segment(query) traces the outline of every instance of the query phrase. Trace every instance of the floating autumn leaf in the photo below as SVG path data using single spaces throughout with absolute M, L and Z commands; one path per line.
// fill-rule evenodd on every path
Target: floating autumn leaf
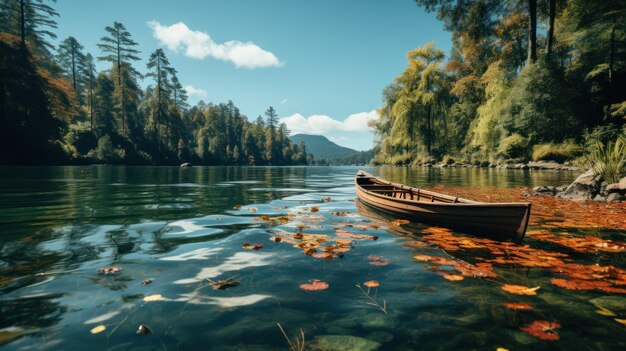
M 247 210 L 253 213 L 256 213 L 257 212 L 257 208 L 247 208 Z
M 253 245 L 253 244 L 248 243 L 244 243 L 243 245 L 242 243 L 242 248 L 247 249 L 257 250 L 261 250 L 263 248 L 263 244 L 258 243 Z
M 116 267 L 106 267 L 98 269 L 98 273 L 101 274 L 113 274 L 121 272 L 122 268 Z
M 497 347 L 496 351 L 508 351 L 510 350 L 503 347 Z
M 464 279 L 464 277 L 460 275 L 448 274 L 443 274 L 443 278 L 444 278 L 450 281 L 460 281 Z
M 388 265 L 391 261 L 390 259 L 384 258 L 383 257 L 370 255 L 368 258 L 369 259 L 370 259 L 369 265 L 380 266 L 384 266 Z
M 98 334 L 106 330 L 106 326 L 102 325 L 98 325 L 90 330 L 90 333 L 93 334 Z
M 336 216 L 348 216 L 349 214 L 348 212 L 340 211 L 334 211 L 330 213 Z
M 617 315 L 616 314 L 609 310 L 605 308 L 601 308 L 595 311 L 598 314 L 605 316 L 613 317 Z
M 374 280 L 370 280 L 370 281 L 363 282 L 365 283 L 363 284 L 369 288 L 374 288 L 379 286 L 380 285 L 378 281 Z
M 150 279 L 146 279 L 142 281 L 141 284 L 142 285 L 147 285 L 152 283 L 152 280 Z
M 516 310 L 531 310 L 533 309 L 532 305 L 526 303 L 516 302 L 503 302 L 502 305 L 507 308 L 509 309 Z
M 510 293 L 521 295 L 537 295 L 536 291 L 541 288 L 538 286 L 531 288 L 525 286 L 515 285 L 504 284 L 502 287 L 502 291 L 503 290 Z
M 163 298 L 161 294 L 153 294 L 155 295 L 145 296 L 143 299 L 144 302 L 152 302 L 162 300 Z
M 240 283 L 239 281 L 234 278 L 236 277 L 231 277 L 226 279 L 217 281 L 213 281 L 209 279 L 208 280 L 214 290 L 222 290 L 239 285 Z
M 311 212 L 317 212 L 319 211 L 319 207 L 315 206 L 311 206 L 310 209 Z
M 325 197 L 327 198 L 322 198 L 322 202 L 325 203 L 331 202 L 332 201 L 331 197 Z
M 432 256 L 422 255 L 419 254 L 412 257 L 415 259 L 421 261 L 428 261 L 432 258 L 430 257 Z
M 614 320 L 621 324 L 626 326 L 626 319 L 619 319 L 615 318 Z
M 238 210 L 242 209 L 240 208 L 242 207 L 238 204 L 236 204 L 233 208 L 233 209 Z
M 310 282 L 309 283 L 301 284 L 300 287 L 301 289 L 309 291 L 313 291 L 324 290 L 328 288 L 329 284 L 325 282 L 316 279 L 312 279 L 308 281 Z
M 410 221 L 405 219 L 400 219 L 393 221 L 389 223 L 390 225 L 394 226 L 398 226 L 405 225 L 410 223 Z
M 552 322 L 539 320 L 533 322 L 529 325 L 525 327 L 519 329 L 542 340 L 549 340 L 554 341 L 559 339 L 560 337 L 556 330 L 562 326 L 557 322 Z
M 269 221 L 271 218 L 270 217 L 266 215 L 263 215 L 259 217 L 259 220 L 264 221 Z

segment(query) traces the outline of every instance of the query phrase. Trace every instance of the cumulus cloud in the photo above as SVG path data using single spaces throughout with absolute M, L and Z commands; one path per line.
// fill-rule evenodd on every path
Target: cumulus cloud
M 160 44 L 165 46 L 170 50 L 179 53 L 183 53 L 185 56 L 196 59 L 204 59 L 210 56 L 216 59 L 231 62 L 238 68 L 245 68 L 250 69 L 268 67 L 278 67 L 284 64 L 272 53 L 261 48 L 252 42 L 244 42 L 233 40 L 222 43 L 217 43 L 205 32 L 191 30 L 185 23 L 179 22 L 169 26 L 160 23 L 156 21 L 151 21 L 147 24 L 153 31 L 153 36 L 158 40 Z
M 185 85 L 184 88 L 188 95 L 191 96 L 195 96 L 199 98 L 205 98 L 208 96 L 207 91 L 199 88 L 195 88 L 194 86 L 190 85 Z
M 372 120 L 378 119 L 378 114 L 376 110 L 368 112 L 363 112 L 350 115 L 345 120 L 341 121 L 337 120 L 325 115 L 313 115 L 306 117 L 298 113 L 280 119 L 280 122 L 284 122 L 293 134 L 303 133 L 310 134 L 322 134 L 334 131 L 357 132 L 367 132 L 372 130 L 367 123 Z

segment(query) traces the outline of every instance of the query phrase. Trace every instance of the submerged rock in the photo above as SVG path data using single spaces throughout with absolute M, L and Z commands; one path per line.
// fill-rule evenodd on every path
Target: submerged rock
M 316 337 L 310 345 L 312 350 L 327 351 L 373 351 L 380 348 L 381 344 L 377 342 L 363 338 L 349 335 L 322 335 Z
M 372 340 L 373 340 L 382 344 L 385 343 L 392 341 L 394 338 L 393 334 L 383 331 L 376 331 L 372 332 L 367 335 L 367 339 Z

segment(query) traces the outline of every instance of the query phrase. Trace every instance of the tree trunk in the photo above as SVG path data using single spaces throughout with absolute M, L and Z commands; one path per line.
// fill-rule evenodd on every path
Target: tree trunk
M 73 48 L 71 53 L 72 65 L 72 80 L 74 92 L 76 92 L 76 72 L 75 53 Z
M 90 121 L 90 129 L 93 134 L 93 124 L 94 120 L 93 111 L 93 78 L 94 78 L 92 73 L 90 73 L 89 80 L 90 89 L 89 94 L 89 101 Z
M 5 123 L 7 119 L 6 118 L 6 100 L 5 85 L 5 81 L 4 77 L 0 77 L 0 122 Z
M 556 0 L 549 0 L 549 26 L 547 36 L 548 34 L 546 50 L 546 54 L 548 57 L 551 55 L 552 49 L 554 42 L 554 26 L 555 20 L 556 4 Z
M 24 0 L 20 0 L 20 32 L 21 44 L 22 48 L 26 49 L 25 36 L 25 7 Z
M 123 81 L 122 80 L 121 89 L 121 107 L 122 131 L 122 135 L 126 135 L 126 124 L 125 105 L 125 85 Z M 122 78 L 120 73 L 120 79 Z
M 536 60 L 536 28 L 537 6 L 537 0 L 528 0 L 529 19 L 528 48 L 528 52 L 527 63 L 528 65 L 532 63 Z
M 608 67 L 608 76 L 610 93 L 612 93 L 613 73 L 614 65 L 615 43 L 615 32 L 616 28 L 615 23 L 615 16 L 613 13 L 612 18 L 612 26 L 610 40 L 610 47 Z
M 429 103 L 428 107 L 428 111 L 427 115 L 428 119 L 427 130 L 427 146 L 428 154 L 430 157 L 431 151 L 431 126 L 431 106 Z

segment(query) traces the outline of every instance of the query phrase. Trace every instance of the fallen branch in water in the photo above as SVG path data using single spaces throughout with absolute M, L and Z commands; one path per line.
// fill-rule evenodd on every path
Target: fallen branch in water
M 361 283 L 357 283 L 356 286 L 367 298 L 370 302 L 367 302 L 367 304 L 374 307 L 378 309 L 386 315 L 393 323 L 393 319 L 389 313 L 388 314 L 386 300 L 382 299 L 382 306 L 375 298 L 376 296 L 372 297 L 371 294 L 371 287 L 368 286 L 368 287 L 367 291 L 364 290 L 360 284 Z

